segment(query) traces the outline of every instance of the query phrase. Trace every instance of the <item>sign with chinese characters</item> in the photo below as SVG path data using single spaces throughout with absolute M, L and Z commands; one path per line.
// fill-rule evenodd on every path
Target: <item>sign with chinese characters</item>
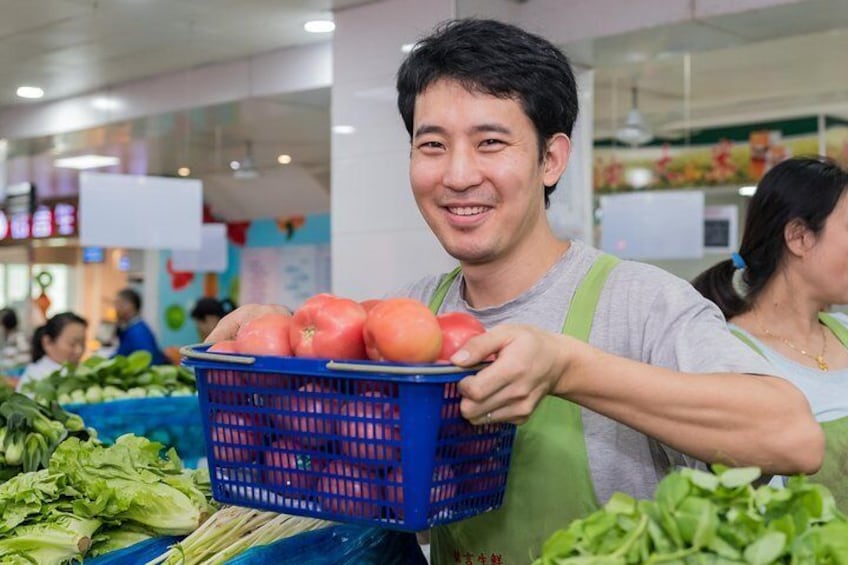
M 30 239 L 42 239 L 54 237 L 69 237 L 77 235 L 77 209 L 75 205 L 70 203 L 59 203 L 52 205 L 40 205 L 32 215 L 22 211 L 18 211 L 10 214 L 0 209 L 0 242 L 5 243 Z

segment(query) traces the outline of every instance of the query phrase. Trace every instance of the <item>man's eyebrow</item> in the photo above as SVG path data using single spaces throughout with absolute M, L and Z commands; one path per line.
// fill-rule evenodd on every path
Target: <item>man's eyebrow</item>
M 495 133 L 499 133 L 507 135 L 511 134 L 511 130 L 504 126 L 499 124 L 480 124 L 472 128 L 472 132 L 477 133 L 485 133 L 490 132 Z
M 497 124 L 481 124 L 472 127 L 470 131 L 473 133 L 485 133 L 490 132 L 495 133 L 499 133 L 507 135 L 511 134 L 511 130 L 503 125 Z M 446 130 L 442 126 L 424 124 L 417 129 L 414 136 L 418 137 L 429 134 L 445 134 Z
M 429 134 L 445 134 L 445 130 L 442 126 L 424 124 L 418 128 L 415 132 L 414 137 L 418 137 Z

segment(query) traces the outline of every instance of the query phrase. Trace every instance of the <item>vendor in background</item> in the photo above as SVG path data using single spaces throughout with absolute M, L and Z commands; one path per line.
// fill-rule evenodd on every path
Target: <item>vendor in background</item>
M 136 291 L 130 288 L 125 288 L 118 292 L 115 302 L 115 307 L 118 324 L 117 333 L 119 344 L 115 354 L 125 356 L 139 350 L 151 352 L 153 365 L 169 364 L 168 360 L 160 348 L 150 327 L 140 316 L 141 306 L 141 297 Z
M 30 359 L 29 348 L 26 337 L 20 328 L 18 316 L 13 308 L 7 307 L 0 310 L 0 375 L 20 375 L 20 372 Z
M 46 323 L 35 330 L 31 344 L 32 362 L 26 368 L 17 386 L 19 392 L 26 383 L 43 379 L 66 364 L 78 364 L 85 350 L 87 321 L 83 318 L 71 312 L 65 312 L 56 315 L 49 319 Z
M 801 392 L 785 380 L 770 376 L 772 367 L 730 334 L 718 309 L 684 281 L 654 267 L 605 255 L 583 242 L 557 239 L 546 215 L 548 201 L 568 163 L 579 99 L 568 59 L 547 40 L 505 23 L 474 19 L 453 21 L 417 43 L 398 72 L 398 104 L 410 139 L 410 181 L 417 206 L 444 249 L 460 263 L 460 269 L 443 276 L 433 275 L 397 293 L 427 302 L 435 310 L 469 312 L 489 330 L 471 339 L 450 360 L 469 368 L 494 355 L 495 361 L 460 382 L 462 416 L 474 423 L 512 422 L 520 425 L 513 449 L 503 507 L 432 530 L 432 560 L 437 565 L 453 563 L 462 555 L 498 555 L 504 563 L 528 563 L 551 533 L 603 506 L 617 490 L 639 498 L 650 497 L 664 473 L 677 464 L 725 463 L 736 466 L 757 465 L 769 473 L 816 472 L 822 460 L 824 439 Z M 230 339 L 247 319 L 280 308 L 249 306 L 225 317 L 207 341 Z
M 826 439 L 825 459 L 821 469 L 813 478 L 831 488 L 841 510 L 848 513 L 848 317 L 841 313 L 826 314 L 830 304 L 848 304 L 848 175 L 847 171 L 834 162 L 823 158 L 794 158 L 778 164 L 763 177 L 748 207 L 745 226 L 739 251 L 698 276 L 693 283 L 700 292 L 719 306 L 737 336 L 771 363 L 775 373 L 789 380 L 804 392 L 818 421 L 822 423 Z
M 200 340 L 204 341 L 218 323 L 226 314 L 235 309 L 234 303 L 228 299 L 221 301 L 212 297 L 202 297 L 197 302 L 190 315 L 195 322 Z

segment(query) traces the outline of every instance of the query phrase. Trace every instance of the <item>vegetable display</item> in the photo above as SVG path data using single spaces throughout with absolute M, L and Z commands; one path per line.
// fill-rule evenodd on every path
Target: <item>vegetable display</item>
M 553 534 L 543 546 L 543 552 L 536 565 L 621 565 L 634 563 L 701 564 L 722 564 L 745 563 L 753 565 L 784 564 L 848 564 L 848 521 L 837 509 L 833 497 L 825 487 L 810 483 L 802 476 L 790 477 L 785 489 L 754 485 L 761 472 L 755 468 L 728 468 L 716 466 L 713 474 L 693 469 L 684 469 L 671 473 L 659 483 L 653 500 L 637 501 L 625 494 L 616 493 L 602 509 Z
M 46 470 L 19 474 L 0 486 L 0 563 L 37 563 L 41 565 L 61 565 L 83 557 L 117 549 L 156 535 L 185 535 L 197 529 L 213 510 L 209 502 L 209 481 L 206 472 L 184 470 L 173 449 L 164 458 L 160 457 L 161 445 L 140 437 L 127 435 L 120 438 L 110 447 L 72 437 L 61 443 L 54 453 Z
M 173 396 L 194 394 L 196 390 L 194 377 L 191 372 L 181 367 L 166 365 L 151 366 L 152 355 L 146 351 L 137 351 L 127 356 L 119 356 L 109 359 L 94 356 L 75 366 L 64 366 L 44 379 L 28 383 L 24 387 L 24 392 L 31 394 L 37 402 L 48 405 L 54 401 L 62 405 L 73 404 L 95 403 L 126 398 L 139 398 Z
M 51 455 L 60 443 L 68 436 L 74 436 L 84 440 L 94 436 L 94 431 L 86 428 L 80 416 L 67 413 L 54 403 L 49 408 L 41 406 L 26 396 L 16 393 L 6 387 L 0 387 L 0 483 L 22 472 L 28 472 L 46 468 Z
M 149 565 L 220 565 L 225 563 L 231 558 L 255 546 L 266 545 L 291 536 L 329 526 L 331 523 L 316 519 L 260 511 L 238 507 L 226 507 L 217 512 L 197 530 L 162 556 L 146 564 Z

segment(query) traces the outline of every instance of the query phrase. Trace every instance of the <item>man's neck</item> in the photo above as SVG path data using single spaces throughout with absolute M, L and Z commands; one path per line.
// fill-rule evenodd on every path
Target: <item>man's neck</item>
M 462 269 L 465 286 L 465 299 L 468 304 L 477 309 L 500 305 L 516 298 L 531 288 L 542 278 L 570 247 L 570 241 L 557 240 L 552 233 L 550 238 L 524 252 L 516 251 L 509 257 L 495 262 L 477 265 L 471 264 L 463 264 Z

